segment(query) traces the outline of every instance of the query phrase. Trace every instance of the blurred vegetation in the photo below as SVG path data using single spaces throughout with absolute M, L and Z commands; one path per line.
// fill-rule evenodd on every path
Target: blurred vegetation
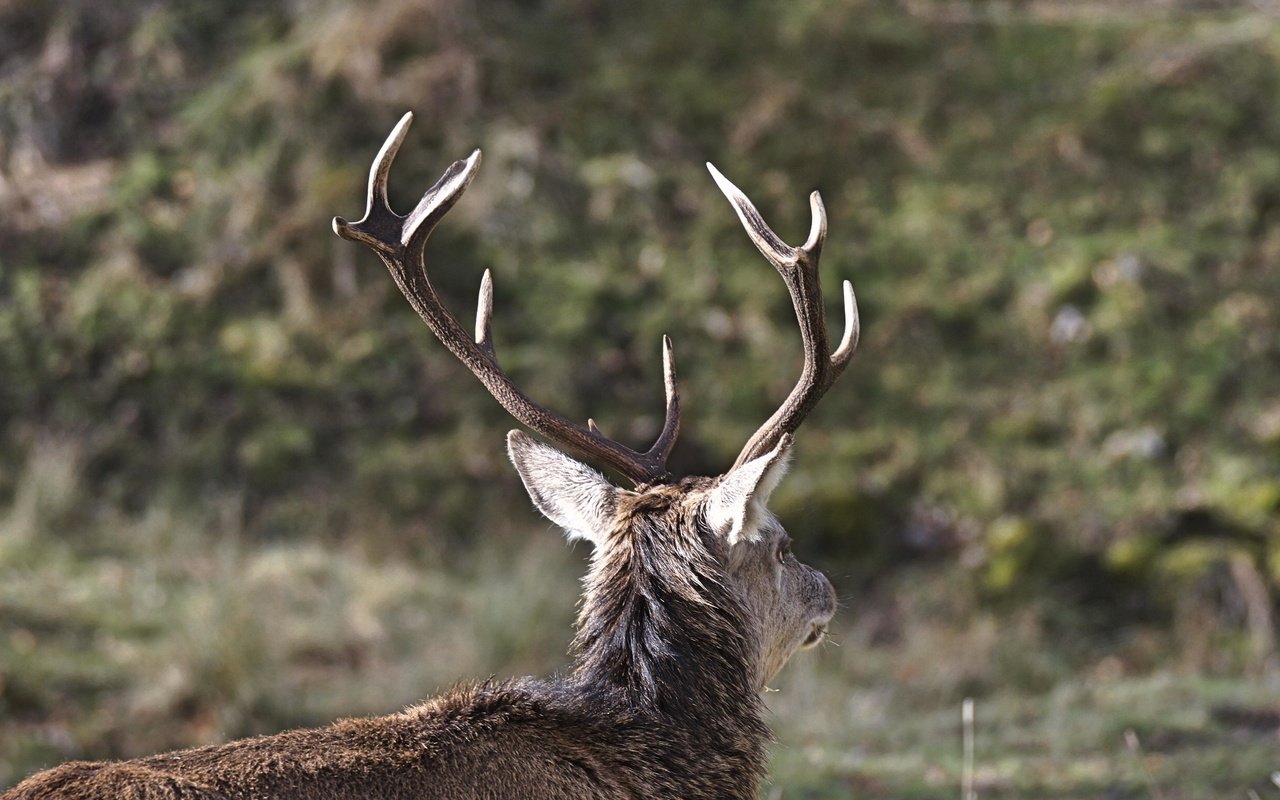
M 934 796 L 925 753 L 956 745 L 954 728 L 923 746 L 938 714 L 972 694 L 1000 708 L 1003 749 L 985 795 L 1147 796 L 1151 771 L 1117 737 L 1129 725 L 1147 742 L 1205 742 L 1203 783 L 1155 769 L 1168 798 L 1258 785 L 1271 727 L 1223 723 L 1219 698 L 1276 709 L 1280 525 L 1280 23 L 1259 3 L 825 3 L 381 2 L 0 3 L 0 787 L 62 757 L 122 756 L 396 707 L 467 675 L 550 671 L 563 663 L 578 563 L 533 517 L 500 446 L 510 419 L 429 335 L 369 253 L 329 233 L 330 216 L 359 214 L 369 162 L 398 116 L 411 108 L 418 118 L 392 175 L 392 201 L 407 208 L 450 161 L 482 146 L 484 169 L 430 246 L 433 281 L 464 320 L 485 267 L 495 272 L 497 341 L 506 366 L 535 398 L 635 445 L 661 425 L 660 335 L 674 337 L 686 402 L 676 471 L 717 474 L 789 389 L 799 365 L 798 338 L 783 285 L 753 250 L 701 164 L 710 159 L 749 193 L 784 239 L 804 237 L 809 189 L 821 189 L 831 218 L 823 269 L 835 328 L 838 280 L 853 279 L 864 319 L 860 355 L 799 436 L 799 459 L 776 504 L 808 560 L 830 571 L 846 599 L 841 649 L 794 668 L 799 694 L 779 701 L 778 783 L 806 796 Z M 1148 710 L 1116 723 L 1124 698 L 1178 705 L 1184 737 L 1147 737 Z M 1045 706 L 1102 713 L 1103 722 L 1028 733 L 1020 715 L 1044 716 Z

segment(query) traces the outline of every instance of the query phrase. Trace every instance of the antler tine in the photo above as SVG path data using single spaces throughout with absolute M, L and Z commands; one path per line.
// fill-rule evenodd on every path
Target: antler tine
M 474 337 L 469 335 L 440 299 L 430 281 L 424 258 L 426 241 L 437 224 L 463 194 L 477 172 L 481 156 L 478 149 L 466 159 L 453 163 L 407 216 L 398 215 L 389 207 L 387 183 L 390 167 L 412 120 L 412 113 L 406 113 L 384 143 L 371 167 L 365 216 L 355 224 L 336 216 L 332 225 L 339 236 L 368 245 L 386 265 L 403 294 L 438 339 L 483 383 L 494 398 L 515 418 L 538 433 L 589 458 L 597 459 L 639 484 L 669 479 L 665 463 L 679 430 L 679 399 L 670 340 L 664 337 L 664 380 L 666 391 L 666 417 L 662 431 L 650 449 L 641 454 L 603 436 L 592 421 L 586 429 L 535 403 L 519 390 L 498 364 L 492 337 L 493 286 L 491 273 L 486 269 L 480 286 Z
M 709 162 L 708 168 L 719 187 L 730 201 L 752 242 L 781 275 L 792 299 L 800 329 L 804 354 L 804 365 L 798 382 L 781 406 L 749 439 L 734 464 L 735 468 L 771 450 L 782 436 L 795 431 L 849 362 L 858 342 L 860 325 L 855 296 L 850 281 L 843 281 L 845 327 L 841 340 L 834 353 L 829 352 L 818 266 L 827 231 L 827 219 L 824 205 L 818 192 L 810 194 L 811 224 L 808 239 L 798 248 L 782 241 L 765 222 L 749 198 Z
M 843 334 L 840 343 L 835 351 L 831 356 L 831 362 L 838 375 L 848 363 L 857 347 L 860 337 L 860 321 L 854 291 L 850 281 L 844 280 L 842 284 L 845 325 Z
M 646 455 L 660 460 L 665 463 L 676 441 L 680 426 L 680 402 L 673 346 L 670 337 L 664 334 L 662 338 L 665 400 L 666 404 L 664 426 L 658 438 Z
M 496 359 L 495 347 L 492 338 L 492 319 L 493 289 L 491 271 L 487 268 L 483 273 L 477 306 L 475 329 L 475 342 L 487 352 L 490 357 Z
M 680 401 L 675 369 L 674 352 L 670 337 L 663 334 L 663 347 L 664 383 L 666 404 L 664 423 L 661 433 L 650 449 L 646 452 L 645 456 L 665 463 L 676 441 L 680 426 Z M 595 435 L 602 435 L 597 423 L 592 419 L 588 419 L 588 430 Z

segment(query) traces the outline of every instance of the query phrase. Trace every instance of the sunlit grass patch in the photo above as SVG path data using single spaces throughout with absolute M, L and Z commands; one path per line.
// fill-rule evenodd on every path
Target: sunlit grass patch
M 1067 679 L 1043 693 L 997 687 L 976 702 L 975 789 L 980 798 L 1051 797 L 1195 798 L 1244 795 L 1251 788 L 1263 791 L 1280 758 L 1280 678 L 1214 679 L 1163 672 L 1135 677 L 1084 676 Z M 941 703 L 934 688 L 876 681 L 864 685 L 826 657 L 814 663 L 796 663 L 769 702 L 776 713 L 773 782 L 776 796 L 784 798 L 837 798 L 854 791 L 885 798 L 956 796 L 960 791 L 962 771 L 961 703 Z M 868 658 L 875 661 L 884 654 L 870 651 Z

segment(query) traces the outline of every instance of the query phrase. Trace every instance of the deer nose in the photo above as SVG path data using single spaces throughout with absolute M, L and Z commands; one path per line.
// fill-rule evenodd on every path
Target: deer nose
M 817 600 L 815 604 L 814 623 L 824 625 L 834 616 L 838 602 L 836 592 L 829 579 L 821 572 L 813 570 L 814 577 L 818 585 L 815 593 Z

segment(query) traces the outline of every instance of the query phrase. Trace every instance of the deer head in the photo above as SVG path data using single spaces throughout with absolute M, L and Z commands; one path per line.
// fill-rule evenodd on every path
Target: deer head
M 808 240 L 798 248 L 786 244 L 769 228 L 748 198 L 708 163 L 711 174 L 731 202 L 753 243 L 781 275 L 794 303 L 805 357 L 800 379 L 778 410 L 750 437 L 731 468 L 722 476 L 674 478 L 665 465 L 680 428 L 680 404 L 671 341 L 663 336 L 666 420 L 654 444 L 641 453 L 604 436 L 592 420 L 582 426 L 528 399 L 499 366 L 492 336 L 492 278 L 487 270 L 481 282 L 474 334 L 470 335 L 444 305 L 430 283 L 423 252 L 430 233 L 465 190 L 479 169 L 480 151 L 452 165 L 407 216 L 394 213 L 387 201 L 387 176 L 413 116 L 406 113 L 386 141 L 371 167 L 366 215 L 357 222 L 334 218 L 335 233 L 368 246 L 383 260 L 404 295 L 435 335 L 515 418 L 556 445 L 550 447 L 517 430 L 508 435 L 508 452 L 535 506 L 573 539 L 585 539 L 593 545 L 592 565 L 578 623 L 576 676 L 618 687 L 632 699 L 666 704 L 679 694 L 687 705 L 690 686 L 707 689 L 697 695 L 708 713 L 746 692 L 755 696 L 797 649 L 820 641 L 835 610 L 835 594 L 827 578 L 791 555 L 790 536 L 767 509 L 768 498 L 786 471 L 794 432 L 848 363 L 858 342 L 859 322 L 851 284 L 844 282 L 845 329 L 835 352 L 829 349 L 817 266 L 826 234 L 825 210 L 817 191 L 810 196 L 812 224 Z M 565 450 L 611 469 L 634 482 L 633 489 L 619 488 Z

